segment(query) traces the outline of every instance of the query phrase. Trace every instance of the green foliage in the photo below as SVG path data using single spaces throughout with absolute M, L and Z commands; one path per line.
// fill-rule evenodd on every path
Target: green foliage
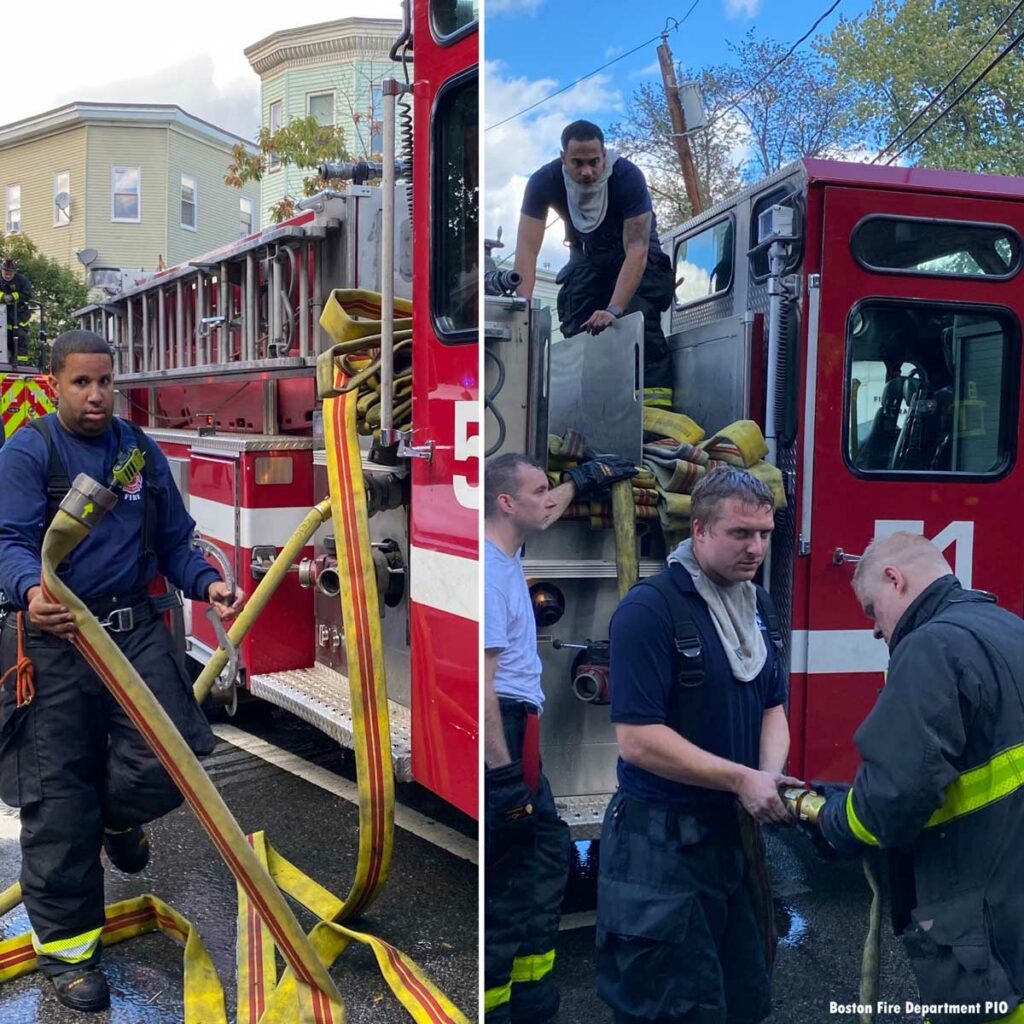
M 19 271 L 30 280 L 33 291 L 33 300 L 40 303 L 44 310 L 47 333 L 51 342 L 59 333 L 79 326 L 72 315 L 73 311 L 86 305 L 88 301 L 88 288 L 71 270 L 56 261 L 40 253 L 31 239 L 22 234 L 0 235 L 0 255 L 13 257 L 17 262 Z M 29 354 L 32 361 L 38 361 L 40 321 L 36 311 L 29 329 Z
M 294 120 L 274 133 L 265 127 L 261 128 L 257 136 L 258 152 L 253 155 L 245 145 L 239 144 L 232 149 L 232 162 L 224 179 L 226 184 L 239 188 L 250 181 L 260 181 L 269 168 L 273 158 L 284 165 L 313 170 L 325 161 L 344 161 L 350 159 L 344 148 L 344 135 L 340 126 L 322 125 L 312 116 Z M 343 189 L 348 185 L 339 179 L 322 179 L 316 173 L 303 179 L 304 195 L 311 195 L 325 188 Z M 275 223 L 284 220 L 294 212 L 294 197 L 285 196 L 270 212 Z
M 876 0 L 866 14 L 852 21 L 843 18 L 819 51 L 834 63 L 838 84 L 852 93 L 854 116 L 881 146 L 893 138 L 954 75 L 1006 16 L 1009 5 L 1003 0 Z M 1024 174 L 1024 64 L 1019 50 L 1005 59 L 918 142 L 902 160 L 934 167 L 1003 174 Z M 897 146 L 897 150 L 966 86 L 1024 25 L 1024 15 L 1017 15 Z

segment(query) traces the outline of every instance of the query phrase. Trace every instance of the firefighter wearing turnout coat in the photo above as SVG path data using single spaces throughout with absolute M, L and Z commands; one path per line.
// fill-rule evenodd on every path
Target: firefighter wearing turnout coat
M 19 430 L 0 453 L 0 581 L 6 600 L 0 633 L 0 800 L 20 809 L 23 895 L 39 965 L 62 1003 L 79 1011 L 99 1011 L 109 1004 L 108 986 L 98 966 L 105 913 L 101 847 L 113 865 L 126 873 L 142 870 L 150 855 L 143 825 L 180 805 L 182 795 L 132 723 L 70 640 L 76 635 L 72 612 L 42 596 L 40 552 L 45 531 L 71 481 L 81 472 L 114 489 L 118 503 L 58 569 L 61 580 L 90 608 L 141 676 L 196 754 L 210 753 L 215 741 L 173 648 L 159 603 L 146 590 L 158 571 L 192 600 L 211 600 L 223 620 L 241 609 L 241 591 L 232 592 L 190 542 L 195 524 L 185 510 L 163 454 L 139 429 L 113 416 L 112 356 L 106 341 L 89 331 L 70 331 L 58 337 L 52 349 L 51 370 L 59 410 Z M 19 666 L 24 655 L 34 666 L 34 683 L 29 686 Z
M 988 593 L 963 589 L 936 547 L 920 535 L 897 533 L 871 543 L 858 565 L 852 584 L 861 606 L 891 650 L 887 680 L 875 706 L 853 737 L 863 760 L 850 791 L 830 794 L 818 820 L 825 837 L 840 851 L 853 852 L 880 846 L 889 851 L 894 926 L 902 937 L 932 1024 L 1024 1021 L 1024 798 L 1024 621 L 998 606 Z
M 620 1024 L 756 1024 L 771 1013 L 769 961 L 774 952 L 770 922 L 770 901 L 758 831 L 751 821 L 791 823 L 778 789 L 794 781 L 782 773 L 790 747 L 777 617 L 766 594 L 752 582 L 765 557 L 774 523 L 772 494 L 766 485 L 744 471 L 725 466 L 708 474 L 693 491 L 692 537 L 671 553 L 667 570 L 634 586 L 617 607 L 610 626 L 612 718 L 617 733 L 619 787 L 608 808 L 602 829 L 597 912 L 597 989 Z M 748 870 L 759 884 L 749 886 Z
M 29 304 L 33 297 L 31 282 L 26 276 L 18 271 L 16 261 L 8 256 L 0 264 L 0 301 L 6 306 L 8 352 L 11 363 L 24 363 L 28 361 L 28 334 L 31 318 L 31 308 Z

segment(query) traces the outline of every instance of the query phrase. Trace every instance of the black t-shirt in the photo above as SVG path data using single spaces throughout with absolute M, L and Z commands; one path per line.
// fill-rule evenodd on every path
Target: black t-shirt
M 580 233 L 572 224 L 568 209 L 568 203 L 561 159 L 557 159 L 537 170 L 528 180 L 521 209 L 522 213 L 533 218 L 546 220 L 549 209 L 554 209 L 565 224 L 566 239 L 571 246 L 592 255 L 615 253 L 624 259 L 624 249 L 622 244 L 623 220 L 648 212 L 652 213 L 649 249 L 660 254 L 661 250 L 651 199 L 644 176 L 638 167 L 626 158 L 619 157 L 614 165 L 608 183 L 607 212 L 602 222 L 592 232 Z
M 700 747 L 711 753 L 755 769 L 759 764 L 762 716 L 765 710 L 783 703 L 786 697 L 785 680 L 765 623 L 757 616 L 769 655 L 758 677 L 748 682 L 738 681 L 733 674 L 705 603 L 696 593 L 689 573 L 676 562 L 668 570 L 687 593 L 685 599 L 702 642 L 705 674 Z M 666 600 L 652 586 L 635 586 L 618 607 L 611 621 L 611 714 L 612 722 L 639 725 L 673 723 L 678 701 L 673 621 Z M 664 801 L 691 809 L 726 807 L 734 798 L 732 794 L 672 781 L 618 758 L 618 783 L 625 793 L 642 799 Z

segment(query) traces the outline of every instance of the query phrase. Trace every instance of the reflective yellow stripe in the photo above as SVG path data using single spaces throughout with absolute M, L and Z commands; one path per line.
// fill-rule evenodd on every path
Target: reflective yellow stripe
M 32 944 L 37 955 L 43 955 L 69 963 L 78 963 L 90 958 L 98 943 L 103 928 L 100 927 L 78 935 L 46 943 L 40 943 L 34 931 L 32 933 Z
M 855 810 L 853 800 L 853 789 L 848 791 L 846 801 L 846 812 L 848 824 L 851 830 L 858 839 L 863 842 L 870 845 L 878 846 L 880 841 L 865 827 L 858 817 Z
M 511 993 L 511 981 L 502 986 L 485 990 L 485 1012 L 489 1012 L 498 1007 L 510 1001 Z
M 523 956 L 514 958 L 511 976 L 512 983 L 538 981 L 552 971 L 555 958 L 555 951 L 553 949 L 545 953 Z
M 986 806 L 1008 795 L 1024 785 L 1024 744 L 1019 744 L 1002 752 L 985 764 L 964 773 L 947 788 L 943 805 L 927 822 L 926 827 L 933 827 Z

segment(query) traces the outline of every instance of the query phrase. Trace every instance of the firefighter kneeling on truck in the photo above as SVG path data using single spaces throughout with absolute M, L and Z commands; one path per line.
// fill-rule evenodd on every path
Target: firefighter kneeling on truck
M 518 554 L 526 539 L 553 524 L 574 498 L 599 497 L 612 483 L 635 476 L 638 470 L 624 458 L 604 457 L 585 462 L 565 474 L 567 480 L 551 490 L 544 467 L 523 454 L 507 453 L 488 461 L 485 470 L 485 907 L 484 975 L 486 1024 L 540 1024 L 556 1014 L 560 999 L 552 979 L 561 903 L 569 867 L 569 827 L 558 816 L 550 787 L 540 768 L 539 721 L 544 702 L 533 606 Z
M 9 359 L 12 364 L 25 364 L 29 362 L 28 343 L 28 332 L 31 316 L 31 308 L 29 304 L 33 295 L 31 283 L 25 275 L 17 271 L 17 262 L 11 257 L 6 257 L 0 264 L 0 299 L 6 308 L 7 326 L 7 342 Z
M 0 640 L 0 800 L 20 808 L 23 895 L 39 965 L 63 1004 L 79 1011 L 99 1011 L 109 1004 L 108 986 L 98 967 L 105 914 L 101 847 L 115 867 L 130 874 L 144 869 L 150 854 L 142 825 L 169 812 L 183 801 L 178 789 L 138 731 L 71 641 L 77 632 L 72 612 L 42 596 L 40 553 L 44 534 L 72 480 L 83 472 L 119 495 L 117 505 L 59 568 L 59 576 L 105 626 L 198 756 L 211 752 L 215 740 L 176 656 L 161 614 L 164 604 L 148 595 L 149 584 L 159 572 L 192 600 L 211 601 L 223 621 L 235 617 L 245 601 L 241 591 L 230 589 L 190 542 L 196 524 L 185 510 L 164 455 L 136 426 L 113 416 L 113 373 L 111 348 L 98 334 L 71 330 L 54 341 L 50 374 L 59 411 L 31 422 L 9 440 L 0 453 L 0 583 L 6 596 Z M 26 657 L 33 664 L 34 680 L 24 672 Z
M 998 607 L 992 594 L 964 589 L 935 545 L 921 535 L 899 532 L 871 543 L 857 565 L 852 588 L 876 632 L 889 645 L 890 659 L 886 685 L 853 738 L 862 760 L 852 788 L 831 793 L 817 819 L 825 838 L 840 851 L 853 853 L 880 846 L 888 852 L 893 925 L 903 940 L 931 1024 L 977 1024 L 990 1021 L 1024 1022 L 1024 777 L 1024 623 L 1019 616 Z

